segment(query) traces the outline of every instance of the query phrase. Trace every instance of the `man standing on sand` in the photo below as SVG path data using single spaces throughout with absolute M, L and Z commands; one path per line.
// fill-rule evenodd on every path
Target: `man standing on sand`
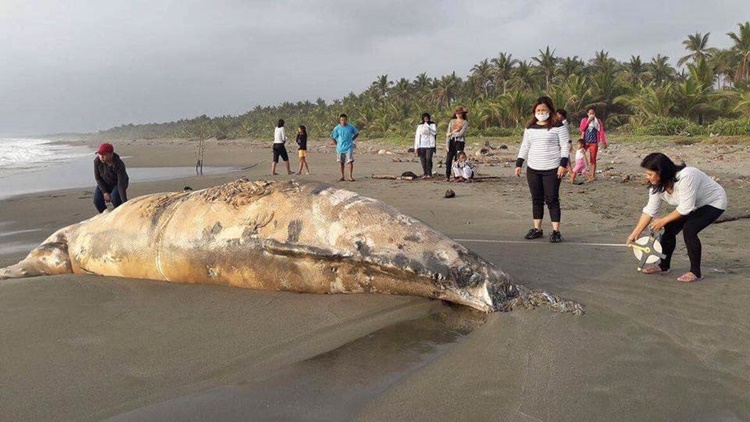
M 339 125 L 336 126 L 331 133 L 330 138 L 336 142 L 337 161 L 340 163 L 341 177 L 339 181 L 345 181 L 345 164 L 349 164 L 349 181 L 354 181 L 353 175 L 354 149 L 354 140 L 359 136 L 359 131 L 352 125 L 348 124 L 348 119 L 346 114 L 341 114 L 339 118 Z
M 102 143 L 99 147 L 96 153 L 97 156 L 94 161 L 94 173 L 97 186 L 94 192 L 94 204 L 100 214 L 107 208 L 106 203 L 111 202 L 115 208 L 127 201 L 127 195 L 126 191 L 129 183 L 129 179 L 124 162 L 120 158 L 118 154 L 114 153 L 113 145 L 109 143 Z

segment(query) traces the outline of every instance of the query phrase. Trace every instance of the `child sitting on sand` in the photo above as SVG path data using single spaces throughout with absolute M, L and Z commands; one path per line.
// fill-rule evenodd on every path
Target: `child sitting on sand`
M 461 151 L 459 154 L 458 159 L 452 166 L 452 172 L 455 180 L 459 182 L 472 182 L 474 175 L 473 167 L 468 160 L 465 152 Z
M 587 181 L 591 181 L 593 179 L 588 171 L 589 161 L 586 154 L 585 145 L 586 145 L 585 140 L 582 138 L 577 141 L 577 147 L 575 159 L 575 166 L 572 171 L 570 181 L 571 183 L 575 183 L 575 180 L 578 174 L 583 174 Z

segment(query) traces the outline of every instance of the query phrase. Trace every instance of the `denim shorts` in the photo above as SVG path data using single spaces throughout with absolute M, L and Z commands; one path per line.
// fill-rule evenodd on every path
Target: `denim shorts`
M 352 150 L 342 153 L 337 153 L 337 162 L 342 163 L 350 163 L 354 162 L 354 157 L 353 150 Z

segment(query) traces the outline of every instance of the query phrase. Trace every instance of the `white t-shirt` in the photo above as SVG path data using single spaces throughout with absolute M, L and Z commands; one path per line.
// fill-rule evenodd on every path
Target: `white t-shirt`
M 718 209 L 725 210 L 728 203 L 725 190 L 719 184 L 697 168 L 687 167 L 676 173 L 677 180 L 674 185 L 672 193 L 664 192 L 656 194 L 649 192 L 649 200 L 642 212 L 654 218 L 659 211 L 664 200 L 671 205 L 677 206 L 677 211 L 682 215 L 686 215 L 699 208 L 708 205 Z
M 286 141 L 284 127 L 276 127 L 274 131 L 274 144 L 284 144 Z
M 584 151 L 583 149 L 580 149 L 576 150 L 575 160 L 577 161 L 580 160 L 584 160 Z

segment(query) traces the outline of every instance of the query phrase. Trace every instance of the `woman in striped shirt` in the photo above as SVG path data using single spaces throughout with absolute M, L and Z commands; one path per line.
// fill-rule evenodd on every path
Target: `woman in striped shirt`
M 533 117 L 527 125 L 523 135 L 523 139 L 516 163 L 515 176 L 520 177 L 523 164 L 527 162 L 527 178 L 532 197 L 533 228 L 525 235 L 525 239 L 535 239 L 543 237 L 544 233 L 541 227 L 545 202 L 549 210 L 553 230 L 549 238 L 550 243 L 557 243 L 562 242 L 560 227 L 561 214 L 559 199 L 559 191 L 561 180 L 567 172 L 569 133 L 555 115 L 554 105 L 549 97 L 542 97 L 537 100 L 532 109 Z

